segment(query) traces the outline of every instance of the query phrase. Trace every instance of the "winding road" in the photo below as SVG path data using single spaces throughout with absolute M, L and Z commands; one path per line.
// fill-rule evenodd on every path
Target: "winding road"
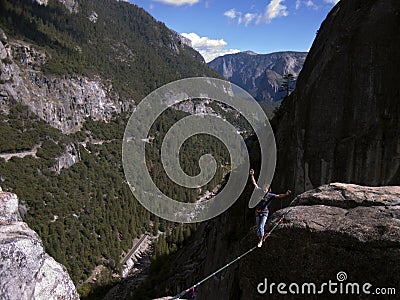
M 139 240 L 131 249 L 126 256 L 122 259 L 121 263 L 123 266 L 140 247 L 145 240 L 147 239 L 148 235 L 149 234 L 144 234 Z

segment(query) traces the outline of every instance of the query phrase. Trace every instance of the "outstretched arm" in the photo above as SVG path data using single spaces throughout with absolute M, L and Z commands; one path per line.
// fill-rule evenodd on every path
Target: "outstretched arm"
M 252 169 L 250 169 L 250 177 L 251 181 L 256 189 L 257 187 L 258 189 L 258 186 L 256 180 L 254 178 L 254 170 Z
M 259 187 L 256 182 L 254 176 L 254 170 L 252 169 L 250 169 L 250 175 L 252 183 L 253 184 L 255 188 L 259 188 Z
M 288 189 L 287 192 L 283 194 L 278 194 L 274 197 L 280 199 L 281 199 L 286 197 L 290 195 L 291 193 L 290 189 L 289 191 Z

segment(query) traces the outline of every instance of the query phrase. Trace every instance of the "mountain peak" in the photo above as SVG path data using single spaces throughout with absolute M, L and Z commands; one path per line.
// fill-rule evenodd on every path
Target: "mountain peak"
M 283 80 L 283 75 L 290 73 L 297 77 L 304 63 L 307 53 L 299 52 L 289 52 L 284 51 L 267 54 L 258 54 L 252 51 L 243 52 L 219 57 L 207 64 L 218 72 L 228 80 L 249 92 L 257 101 L 278 104 L 285 95 L 281 87 Z M 296 83 L 293 82 L 292 91 Z
M 258 55 L 258 53 L 256 53 L 250 50 L 249 50 L 242 52 L 242 53 L 250 55 Z

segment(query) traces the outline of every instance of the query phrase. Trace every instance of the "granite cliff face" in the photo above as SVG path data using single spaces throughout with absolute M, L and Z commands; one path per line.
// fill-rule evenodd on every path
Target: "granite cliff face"
M 7 103 L 12 99 L 29 106 L 32 111 L 51 125 L 67 133 L 78 131 L 86 118 L 108 121 L 116 114 L 134 109 L 134 105 L 155 89 L 167 83 L 178 79 L 196 76 L 204 76 L 219 77 L 216 72 L 207 67 L 199 53 L 187 45 L 187 40 L 158 21 L 141 8 L 126 1 L 106 1 L 70 0 L 48 1 L 43 0 L 19 1 L 4 0 L 0 12 L 0 109 L 7 112 Z
M 12 99 L 28 106 L 30 110 L 54 127 L 59 129 L 65 133 L 69 133 L 78 130 L 87 117 L 95 119 L 108 120 L 112 118 L 113 113 L 120 113 L 132 107 L 133 103 L 132 99 L 121 99 L 110 83 L 100 78 L 91 79 L 81 76 L 60 77 L 45 75 L 39 70 L 41 65 L 46 61 L 48 54 L 25 42 L 14 40 L 10 42 L 1 30 L 0 33 L 1 37 L 0 48 L 0 109 L 7 112 L 7 103 Z
M 19 299 L 79 299 L 73 283 L 68 274 L 64 266 L 58 263 L 45 252 L 41 241 L 38 235 L 23 222 L 20 216 L 17 196 L 15 194 L 2 192 L 0 188 L 0 289 L 1 299 L 8 299 L 6 300 Z
M 274 185 L 279 188 L 290 186 L 297 194 L 314 187 L 334 181 L 349 182 L 368 185 L 377 185 L 398 184 L 400 180 L 400 109 L 399 102 L 400 90 L 396 76 L 400 62 L 400 58 L 398 45 L 400 41 L 400 3 L 396 1 L 340 1 L 332 10 L 322 24 L 298 79 L 296 90 L 283 105 L 276 121 L 278 125 L 275 133 L 278 150 L 278 160 Z
M 361 286 L 366 283 L 372 284 L 368 291 L 373 294 L 376 288 L 393 288 L 398 292 L 400 279 L 399 257 L 400 251 L 400 186 L 370 187 L 336 183 L 320 187 L 300 195 L 292 202 L 292 206 L 277 212 L 271 220 L 276 222 L 283 212 L 290 210 L 285 219 L 285 223 L 280 225 L 264 246 L 256 254 L 247 256 L 239 266 L 239 284 L 242 296 L 236 299 L 265 299 L 266 295 L 273 300 L 282 297 L 274 287 L 274 293 L 259 294 L 256 286 L 266 278 L 270 282 L 281 282 L 290 283 L 295 282 L 299 284 L 313 282 L 319 291 L 321 284 L 330 280 L 339 284 L 358 283 L 360 287 L 359 297 L 367 299 L 372 296 L 362 292 Z M 339 295 L 339 291 L 335 294 L 329 293 L 325 287 L 325 296 L 347 299 L 351 296 L 350 292 Z M 289 293 L 284 297 L 296 299 L 299 297 Z M 246 238 L 249 242 L 254 239 L 250 233 Z M 347 276 L 345 280 L 338 280 L 339 276 Z M 259 255 L 263 258 L 260 264 Z
M 305 52 L 280 52 L 268 54 L 259 54 L 249 51 L 221 56 L 208 63 L 208 65 L 214 69 L 231 82 L 239 86 L 247 91 L 259 102 L 280 102 L 285 95 L 281 88 L 283 75 L 290 73 L 296 78 L 300 72 L 304 63 L 307 53 Z M 294 88 L 295 80 L 292 87 Z

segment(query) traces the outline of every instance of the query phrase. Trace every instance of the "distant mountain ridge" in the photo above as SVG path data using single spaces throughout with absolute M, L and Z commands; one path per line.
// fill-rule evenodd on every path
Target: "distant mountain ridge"
M 257 101 L 275 104 L 281 101 L 285 94 L 284 92 L 280 92 L 280 88 L 283 82 L 282 78 L 284 74 L 290 73 L 297 77 L 301 70 L 308 53 L 306 52 L 298 52 L 290 51 L 276 52 L 268 54 L 260 54 L 250 51 L 248 51 L 220 56 L 207 64 L 231 82 L 241 87 L 250 93 Z

